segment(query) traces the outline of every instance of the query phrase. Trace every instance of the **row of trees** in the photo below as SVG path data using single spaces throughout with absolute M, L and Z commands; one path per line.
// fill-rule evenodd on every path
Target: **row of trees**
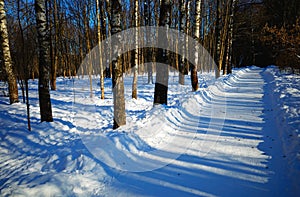
M 111 1 L 93 0 L 34 0 L 11 0 L 5 1 L 1 0 L 1 57 L 0 78 L 9 82 L 10 103 L 18 102 L 18 98 L 16 80 L 20 84 L 25 102 L 28 79 L 39 77 L 39 92 L 42 121 L 52 121 L 51 105 L 49 90 L 56 90 L 56 76 L 62 76 L 66 77 L 77 76 L 79 67 L 84 58 L 94 47 L 107 38 L 121 31 L 132 27 L 147 26 L 166 26 L 193 37 L 210 53 L 217 65 L 215 69 L 217 78 L 221 73 L 226 74 L 231 72 L 232 66 L 240 66 L 252 64 L 260 64 L 281 63 L 277 61 L 281 55 L 290 51 L 290 56 L 295 62 L 299 61 L 299 24 L 295 16 L 299 15 L 300 6 L 298 0 L 290 0 L 288 4 L 278 0 L 160 0 L 153 1 L 147 0 L 132 0 L 128 1 L 116 0 Z M 204 65 L 200 63 L 192 64 L 184 57 L 172 52 L 161 49 L 149 48 L 142 48 L 143 43 L 136 43 L 138 49 L 126 52 L 112 62 L 109 66 L 105 67 L 105 55 L 122 50 L 116 46 L 111 52 L 99 49 L 100 59 L 100 71 L 96 71 L 91 68 L 85 68 L 91 79 L 91 75 L 100 74 L 101 98 L 104 99 L 104 72 L 107 77 L 111 77 L 115 89 L 114 94 L 115 114 L 114 129 L 125 123 L 124 89 L 122 75 L 129 70 L 133 71 L 134 78 L 132 88 L 132 97 L 137 99 L 137 77 L 139 73 L 148 73 L 148 82 L 152 83 L 152 73 L 156 71 L 157 81 L 167 84 L 168 72 L 166 68 L 155 66 L 155 62 L 166 63 L 180 71 L 179 84 L 184 84 L 184 75 L 191 72 L 191 86 L 195 92 L 198 88 L 198 73 L 204 71 L 210 71 L 214 69 L 209 65 Z M 155 87 L 154 103 L 167 104 L 167 86 L 156 82 Z M 149 33 L 136 32 L 136 41 L 139 35 L 146 38 L 152 37 Z M 144 67 L 142 62 L 154 62 Z M 195 59 L 199 59 L 200 54 L 195 54 Z M 281 36 L 285 37 L 285 42 L 281 42 Z M 188 51 L 188 46 L 178 46 L 184 48 Z M 294 62 L 290 60 L 286 64 Z M 282 50 L 285 46 L 286 50 Z
M 39 82 L 38 86 L 39 94 L 39 100 L 41 115 L 41 121 L 46 121 L 50 122 L 53 121 L 51 103 L 49 89 L 49 72 L 50 68 L 49 47 L 49 42 L 47 30 L 47 23 L 45 6 L 43 0 L 35 0 L 35 9 L 36 29 L 38 40 L 38 44 L 39 58 L 38 62 L 39 66 Z M 16 75 L 13 69 L 12 62 L 11 53 L 8 35 L 7 26 L 6 12 L 4 6 L 4 1 L 0 1 L 0 7 L 1 45 L 3 60 L 4 68 L 7 78 L 9 90 L 9 96 L 11 105 L 12 104 L 19 101 L 18 98 L 18 89 L 17 84 Z M 25 80 L 26 86 L 27 106 L 28 122 L 28 126 L 29 130 L 31 129 L 29 120 L 30 116 L 29 110 L 28 89 L 28 80 Z M 23 67 L 23 72 L 27 71 L 27 67 Z M 24 44 L 24 39 L 22 36 L 21 40 Z M 25 49 L 23 45 L 22 51 L 25 52 Z M 20 18 L 18 17 L 20 26 Z

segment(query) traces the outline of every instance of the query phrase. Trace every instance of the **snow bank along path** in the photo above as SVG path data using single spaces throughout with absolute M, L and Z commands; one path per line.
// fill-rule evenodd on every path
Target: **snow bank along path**
M 73 104 L 72 88 L 68 87 L 73 83 L 61 80 L 58 85 L 68 86 L 59 91 L 52 93 L 53 109 L 56 118 L 54 123 L 39 123 L 38 102 L 32 98 L 32 109 L 33 132 L 26 131 L 25 106 L 20 103 L 9 107 L 7 98 L 0 97 L 0 196 L 192 196 L 299 196 L 299 170 L 299 100 L 299 76 L 280 75 L 275 67 L 263 68 L 249 67 L 234 71 L 233 75 L 227 76 L 207 85 L 203 83 L 197 93 L 184 92 L 185 98 L 183 102 L 176 101 L 188 86 L 179 89 L 170 87 L 170 106 L 163 109 L 151 109 L 153 87 L 141 86 L 140 100 L 127 101 L 128 125 L 117 132 L 109 131 L 112 107 L 112 103 L 107 99 L 96 104 L 100 107 L 97 118 L 87 112 L 88 117 L 83 117 L 99 124 L 107 130 L 106 135 L 118 144 L 119 148 L 133 154 L 139 154 L 155 148 L 160 148 L 170 155 L 179 154 L 176 159 L 157 156 L 153 157 L 158 161 L 170 163 L 161 168 L 145 172 L 127 172 L 112 168 L 91 154 L 81 140 L 80 134 L 87 131 L 92 132 L 87 124 L 85 128 L 76 128 L 70 114 L 75 112 L 80 116 L 79 110 L 70 110 Z M 151 127 L 151 119 L 158 113 L 165 113 L 163 124 L 155 125 L 166 130 L 146 137 L 127 130 Z M 36 82 L 32 82 L 32 89 L 36 88 Z M 104 149 L 108 154 L 112 151 Z M 110 157 L 116 158 L 115 154 Z

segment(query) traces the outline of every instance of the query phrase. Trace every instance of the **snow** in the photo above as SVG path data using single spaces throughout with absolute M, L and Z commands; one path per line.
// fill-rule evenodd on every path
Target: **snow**
M 100 93 L 97 76 L 93 78 L 94 97 L 90 98 L 88 77 L 70 79 L 58 78 L 57 85 L 58 90 L 51 92 L 54 122 L 50 123 L 40 123 L 37 87 L 37 81 L 30 81 L 30 93 L 32 132 L 27 131 L 26 106 L 22 103 L 10 105 L 7 97 L 0 96 L 0 196 L 279 196 L 300 196 L 299 178 L 300 174 L 300 106 L 300 75 L 281 73 L 277 67 L 260 68 L 252 66 L 234 70 L 232 74 L 215 80 L 212 73 L 202 73 L 199 78 L 200 88 L 197 92 L 191 92 L 190 85 L 178 86 L 178 74 L 172 72 L 170 76 L 168 106 L 153 106 L 154 84 L 146 84 L 147 76 L 139 76 L 138 99 L 131 99 L 131 88 L 132 76 L 125 75 L 125 88 L 127 124 L 114 131 L 112 130 L 113 106 L 110 79 L 105 79 L 105 100 L 99 99 Z M 1 91 L 5 92 L 5 84 L 0 82 Z M 187 85 L 191 80 L 186 77 Z

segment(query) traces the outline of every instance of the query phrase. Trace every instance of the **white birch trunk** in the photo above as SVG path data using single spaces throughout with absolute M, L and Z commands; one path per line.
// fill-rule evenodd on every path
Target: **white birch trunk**
M 104 74 L 103 61 L 102 57 L 103 57 L 102 51 L 101 38 L 102 40 L 101 29 L 101 24 L 100 9 L 99 0 L 96 0 L 97 20 L 97 30 L 98 40 L 99 58 L 100 76 L 100 83 L 101 95 L 101 99 L 104 99 Z
M 124 84 L 121 58 L 116 58 L 118 59 L 113 59 L 112 64 L 112 78 L 113 90 L 114 112 L 114 122 L 113 129 L 116 129 L 121 126 L 126 124 L 125 102 L 124 91 Z M 111 35 L 117 34 L 117 33 L 121 32 L 121 5 L 119 1 L 115 0 L 109 3 L 111 3 Z M 114 54 L 120 54 L 121 48 L 123 46 L 121 46 L 115 43 L 121 43 L 120 42 L 121 37 L 120 36 L 116 36 L 115 42 L 112 46 L 113 46 L 112 50 Z
M 17 84 L 16 77 L 13 71 L 12 64 L 11 55 L 9 47 L 9 43 L 7 27 L 6 14 L 4 6 L 4 0 L 0 0 L 0 34 L 2 39 L 1 40 L 1 48 L 3 52 L 4 65 L 4 69 L 6 73 L 8 82 L 9 90 L 9 94 L 10 104 L 12 104 L 18 102 L 18 89 Z
M 139 36 L 139 32 L 137 28 L 139 27 L 139 16 L 138 18 L 139 10 L 139 0 L 135 0 L 135 25 L 136 29 L 135 34 L 135 43 L 136 47 L 135 54 L 135 64 L 133 70 L 134 70 L 134 74 L 132 88 L 132 98 L 137 99 L 137 81 L 138 75 L 139 57 L 139 42 L 138 44 Z

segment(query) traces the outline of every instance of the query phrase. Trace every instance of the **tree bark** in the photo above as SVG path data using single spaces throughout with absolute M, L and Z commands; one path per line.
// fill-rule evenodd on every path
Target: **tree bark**
M 90 6 L 86 1 L 86 3 L 83 10 L 84 27 L 85 31 L 86 47 L 86 51 L 87 55 L 89 53 L 91 49 L 90 38 L 90 24 L 89 26 L 90 19 L 90 15 L 89 6 Z M 93 66 L 91 62 L 88 62 L 87 69 L 89 77 L 90 96 L 91 99 L 93 96 L 93 89 L 92 80 L 93 70 Z
M 235 2 L 233 0 L 229 0 L 230 2 L 230 8 L 228 22 L 228 28 L 227 43 L 226 56 L 225 65 L 224 74 L 229 74 L 231 73 L 232 65 L 231 67 L 232 53 L 232 49 L 233 25 L 233 21 Z
M 229 0 L 226 4 L 226 10 L 225 14 L 224 25 L 221 37 L 220 44 L 220 50 L 219 67 L 219 71 L 223 70 L 221 69 L 223 68 L 224 70 L 223 74 L 225 74 L 226 73 L 225 68 L 224 69 L 223 67 L 224 63 L 223 64 L 224 60 L 226 47 L 226 43 L 228 34 L 229 16 L 229 12 L 231 8 L 231 6 L 232 0 Z
M 191 79 L 192 89 L 193 91 L 197 91 L 199 87 L 198 83 L 197 68 L 199 66 L 200 58 L 199 59 L 200 54 L 196 53 L 195 54 L 195 59 L 196 65 L 192 65 L 191 68 Z M 197 41 L 200 42 L 200 35 L 201 17 L 201 0 L 196 0 L 196 16 L 195 27 L 196 25 L 195 32 L 195 36 Z
M 8 34 L 7 27 L 6 14 L 4 6 L 4 0 L 0 0 L 0 28 L 1 44 L 1 48 L 3 53 L 4 65 L 4 69 L 6 73 L 8 82 L 9 90 L 9 96 L 10 104 L 14 103 L 19 102 L 18 97 L 18 90 L 16 78 L 15 74 L 12 67 L 11 53 L 10 52 Z
M 113 129 L 116 129 L 121 126 L 126 124 L 125 104 L 124 89 L 124 85 L 122 67 L 122 61 L 120 57 L 117 58 L 112 61 L 112 80 L 113 90 L 114 112 L 114 118 Z M 110 2 L 111 6 L 111 35 L 118 34 L 116 33 L 121 32 L 121 6 L 118 0 L 114 0 Z M 113 48 L 112 49 L 114 54 L 119 54 L 120 51 L 122 46 L 119 45 L 120 41 L 120 36 L 116 36 L 116 40 L 114 40 Z
M 183 33 L 185 29 L 185 20 L 187 16 L 186 9 L 186 4 L 185 0 L 179 0 L 179 29 L 181 33 Z M 183 57 L 180 57 L 179 68 L 179 84 L 184 85 L 185 83 L 185 56 L 181 56 Z M 184 45 L 178 47 L 182 47 L 185 52 L 185 50 L 186 46 Z
M 102 56 L 103 58 L 101 43 L 102 36 L 101 27 L 101 14 L 99 0 L 96 0 L 97 20 L 97 32 L 98 38 L 99 58 L 100 76 L 100 85 L 101 95 L 101 99 L 104 99 L 104 76 L 103 61 Z
M 216 64 L 217 64 L 218 60 L 218 53 L 219 55 L 218 51 L 219 35 L 219 19 L 220 21 L 219 16 L 220 15 L 219 12 L 220 12 L 219 9 L 219 0 L 216 0 L 216 18 L 215 27 L 214 32 L 215 30 L 214 47 L 214 56 Z M 220 71 L 219 66 L 216 65 L 215 70 L 215 77 L 218 78 L 220 77 Z
M 27 120 L 28 130 L 31 131 L 30 111 L 29 96 L 29 89 L 28 85 L 29 73 L 29 68 L 28 61 L 27 59 L 25 64 L 24 58 L 22 58 L 23 59 L 22 63 L 23 65 L 23 69 L 24 75 L 22 80 L 21 78 L 22 84 L 24 79 L 25 85 L 25 96 L 24 93 L 24 87 L 22 88 L 23 100 L 24 104 L 26 101 L 27 116 Z M 22 53 L 26 57 L 25 41 L 24 36 L 24 31 L 22 25 L 20 13 L 21 13 L 20 2 L 21 4 L 20 0 L 18 0 L 17 4 L 18 10 L 18 14 L 17 19 L 18 17 L 18 22 L 20 30 L 21 37 Z M 25 102 L 25 98 L 26 96 L 26 100 Z
M 147 63 L 148 61 L 147 68 L 148 80 L 148 84 L 152 84 L 153 82 L 153 59 L 151 59 L 153 52 L 152 48 L 150 49 L 151 48 L 147 49 L 146 50 L 145 58 Z M 145 26 L 150 26 L 151 24 L 151 2 L 150 0 L 146 0 L 144 6 Z M 145 37 L 146 35 L 146 43 L 149 39 L 150 41 L 150 36 L 151 36 L 149 31 L 147 31 Z
M 39 82 L 38 86 L 39 94 L 39 99 L 40 109 L 41 121 L 51 122 L 53 121 L 51 104 L 49 86 L 49 77 L 50 79 L 49 73 L 50 69 L 49 44 L 49 37 L 47 29 L 46 13 L 45 4 L 45 0 L 35 0 L 36 21 L 37 27 L 38 38 L 39 48 Z
M 169 71 L 167 66 L 156 65 L 156 78 L 155 87 L 154 100 L 154 104 L 163 104 L 167 105 L 168 84 Z M 165 26 L 170 24 L 169 16 L 170 16 L 171 7 L 170 0 L 162 0 L 161 4 L 161 8 L 159 22 L 159 26 Z M 167 51 L 163 49 L 158 49 L 157 52 L 157 58 L 158 62 L 164 63 L 168 63 Z M 160 40 L 167 40 L 167 35 L 164 33 L 159 33 L 158 37 L 159 37 Z
M 136 44 L 135 54 L 134 59 L 135 57 L 134 68 L 133 66 L 134 73 L 132 87 L 132 98 L 137 99 L 137 81 L 138 75 L 139 57 L 139 41 L 138 43 L 139 37 L 139 32 L 137 28 L 139 27 L 139 0 L 135 0 L 135 29 L 136 27 L 135 36 L 135 46 Z
M 57 4 L 57 0 L 54 0 L 53 10 L 54 26 L 54 45 L 52 50 L 51 51 L 51 69 L 50 82 L 51 90 L 56 90 L 56 85 L 57 69 L 57 65 L 58 59 L 57 55 L 58 31 L 58 13 Z M 52 42 L 51 45 L 52 47 Z
M 186 36 L 185 47 L 185 52 L 187 60 L 186 58 L 185 63 L 185 68 L 187 71 L 187 73 L 190 69 L 190 62 L 188 60 L 190 57 L 190 51 L 188 43 L 189 43 L 189 37 L 191 34 L 191 29 L 190 31 L 191 27 L 191 1 L 186 1 L 186 7 L 185 5 L 186 13 L 185 29 L 185 33 L 189 36 Z

